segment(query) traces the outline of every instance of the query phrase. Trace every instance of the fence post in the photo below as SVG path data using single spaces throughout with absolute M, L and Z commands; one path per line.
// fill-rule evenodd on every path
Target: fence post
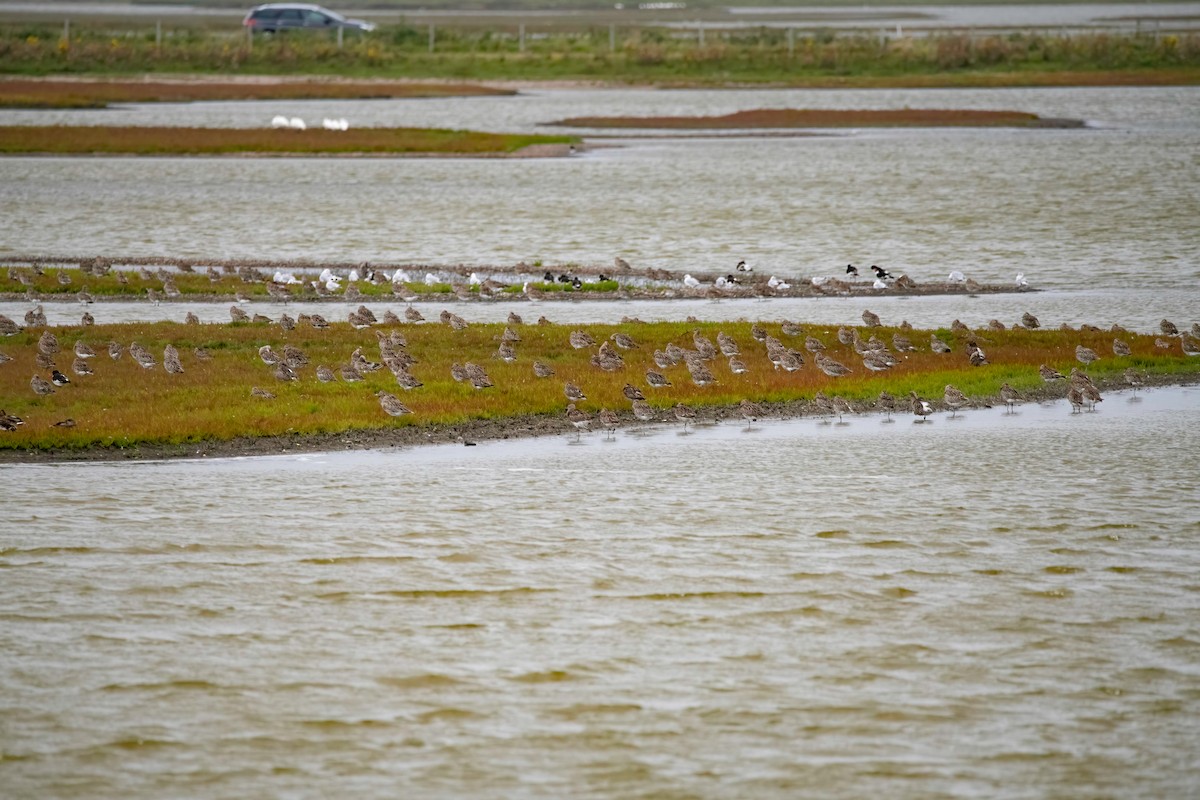
M 156 20 L 156 36 L 155 43 L 156 51 L 160 51 L 162 42 L 162 29 L 161 20 Z
M 69 18 L 65 19 L 64 18 L 63 41 L 69 45 L 70 39 L 70 22 Z
M 523 22 L 519 24 L 519 51 L 523 53 L 525 50 L 525 25 Z
M 430 53 L 433 53 L 435 49 L 435 26 L 432 22 L 429 25 L 429 42 L 428 47 Z
M 609 49 L 610 53 L 615 52 L 616 47 L 615 24 L 610 23 L 609 28 Z
M 795 46 L 795 28 L 788 28 L 787 33 L 788 55 L 789 59 L 794 58 Z
M 337 29 L 337 46 L 339 50 L 343 49 L 344 30 L 344 26 L 339 25 Z
M 702 48 L 705 44 L 705 31 L 702 25 L 698 27 L 698 43 Z

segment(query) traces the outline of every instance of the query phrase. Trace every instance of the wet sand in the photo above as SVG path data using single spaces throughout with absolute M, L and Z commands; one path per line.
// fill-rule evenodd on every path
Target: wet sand
M 555 436 L 575 437 L 576 431 L 563 415 L 541 416 L 532 415 L 505 419 L 479 420 L 452 426 L 402 424 L 398 427 L 358 430 L 330 434 L 244 437 L 223 441 L 209 441 L 174 444 L 142 444 L 125 447 L 93 447 L 82 449 L 0 450 L 0 463 L 61 463 L 85 461 L 97 462 L 246 457 L 290 454 L 409 448 L 425 445 L 470 444 L 481 442 Z M 762 419 L 795 419 L 819 416 L 810 400 L 781 403 L 761 403 L 764 413 Z M 744 423 L 737 406 L 697 406 L 695 424 Z M 1024 393 L 1024 403 L 1046 403 L 1064 399 L 1068 386 L 1065 381 L 1046 385 Z M 1146 388 L 1200 385 L 1200 375 L 1146 376 Z M 676 424 L 669 409 L 658 409 L 658 417 L 651 423 L 638 423 L 624 408 L 619 412 L 621 427 Z M 1094 381 L 1103 392 L 1128 392 L 1131 388 L 1121 380 L 1100 378 Z M 998 395 L 970 398 L 973 408 L 992 408 L 1004 406 Z M 912 419 L 908 398 L 897 396 L 896 419 Z M 855 414 L 883 415 L 872 406 L 854 404 Z M 949 411 L 940 397 L 924 397 L 939 412 Z M 595 432 L 599 433 L 599 422 L 594 422 Z M 969 413 L 970 407 L 959 412 Z

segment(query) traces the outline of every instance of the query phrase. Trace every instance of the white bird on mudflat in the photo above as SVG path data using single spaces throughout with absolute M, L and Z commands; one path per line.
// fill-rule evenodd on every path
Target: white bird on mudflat
M 1026 288 L 1030 285 L 1023 273 L 1018 273 L 1015 279 L 1015 283 L 1016 287 L 1021 288 Z
M 697 288 L 701 286 L 701 282 L 697 279 L 693 277 L 689 274 L 685 274 L 683 281 L 686 286 L 693 289 Z
M 885 289 L 889 288 L 887 283 L 880 279 L 876 279 L 873 283 L 873 289 Z
M 961 271 L 955 270 L 949 273 L 948 277 L 948 281 L 952 282 L 961 283 L 965 281 L 965 276 Z
M 271 127 L 277 129 L 289 128 L 289 121 L 287 117 L 282 115 L 277 115 L 272 118 Z
M 304 121 L 300 118 L 296 117 L 291 117 L 288 122 L 288 127 L 297 130 L 306 130 L 307 127 Z
M 714 285 L 717 288 L 726 288 L 729 284 L 728 278 L 721 276 L 715 280 Z
M 329 268 L 325 268 L 319 275 L 318 280 L 322 283 L 326 283 L 335 276 Z
M 736 271 L 741 272 L 749 272 L 753 271 L 753 267 L 747 264 L 747 262 L 741 259 L 736 266 Z
M 424 279 L 424 283 L 428 286 L 432 286 L 438 282 L 435 276 L 431 273 L 426 273 Z
M 273 282 L 281 284 L 297 285 L 302 283 L 302 281 L 298 280 L 294 274 L 277 271 L 273 277 Z
M 352 269 L 348 276 L 348 281 L 353 282 L 358 282 L 361 278 L 359 273 L 356 269 Z
M 767 283 L 768 287 L 774 290 L 783 290 L 790 289 L 791 285 L 780 279 L 772 275 Z
M 325 282 L 326 289 L 332 292 L 339 290 L 341 288 L 340 279 L 336 275 Z
M 391 281 L 394 283 L 408 283 L 412 282 L 411 276 L 406 271 L 398 270 L 391 276 Z
M 482 284 L 482 279 L 480 279 L 476 272 L 472 272 L 469 277 L 469 281 L 470 285 L 477 286 Z
M 348 122 L 345 118 L 334 119 L 324 118 L 322 124 L 326 130 L 337 131 L 343 131 L 348 130 Z

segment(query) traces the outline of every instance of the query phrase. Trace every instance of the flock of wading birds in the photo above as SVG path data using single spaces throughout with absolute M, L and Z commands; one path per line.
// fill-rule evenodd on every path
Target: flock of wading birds
M 690 349 L 671 343 L 652 354 L 658 370 L 646 370 L 645 382 L 652 390 L 673 386 L 664 373 L 682 363 L 696 386 L 706 386 L 717 381 L 707 362 L 726 357 L 731 374 L 748 372 L 739 343 L 723 332 L 718 332 L 715 345 L 696 328 Z M 409 353 L 403 332 L 376 330 L 380 361 L 370 360 L 359 346 L 337 370 L 319 364 L 314 371 L 319 382 L 362 382 L 364 374 L 388 367 L 403 390 L 416 390 L 424 385 L 410 371 L 416 360 Z M 904 321 L 889 347 L 874 335 L 864 341 L 857 329 L 841 327 L 836 334 L 840 343 L 855 350 L 867 370 L 884 371 L 900 362 L 896 354 L 917 351 L 906 334 L 912 327 Z M 72 382 L 56 365 L 62 347 L 51 330 L 44 331 L 37 345 L 36 368 L 49 372 L 49 379 L 35 372 L 30 381 L 31 391 L 43 397 Z M 1067 398 L 1074 414 L 1103 400 L 1089 376 L 1074 367 L 1068 377 L 1044 364 L 1038 369 L 1045 382 L 1068 381 Z M 258 355 L 279 382 L 296 381 L 310 358 L 290 342 L 277 352 L 268 344 L 259 348 Z M 583 390 L 573 382 L 565 382 L 566 418 L 580 433 L 597 422 L 610 433 L 621 423 L 618 413 L 603 407 L 594 418 L 575 405 L 587 398 Z M 851 368 L 827 355 L 825 344 L 792 322 L 782 321 L 779 332 L 785 337 L 804 337 L 803 346 L 821 372 L 835 379 L 851 373 Z M 794 373 L 805 365 L 804 353 L 787 346 L 756 322 L 750 331 L 775 369 Z M 639 347 L 631 335 L 616 331 L 589 356 L 591 365 L 613 373 L 626 367 L 620 351 Z M 1179 340 L 1182 351 L 1189 356 L 1200 355 L 1200 322 L 1181 333 L 1174 324 L 1164 318 L 1156 347 L 1172 349 L 1171 337 Z M 511 311 L 493 357 L 508 363 L 516 362 L 522 317 Z M 479 364 L 454 362 L 449 369 L 454 380 L 484 391 L 495 386 L 485 369 Z M 380 321 L 366 305 L 348 313 L 348 323 L 356 329 L 401 324 L 401 319 L 389 309 Z M 641 389 L 627 382 L 623 390 L 636 420 L 650 422 L 658 416 Z M 811 403 L 816 413 L 827 418 L 855 412 L 848 400 L 818 392 Z M 81 339 L 73 344 L 71 370 L 77 376 L 92 376 L 96 351 Z M 965 337 L 967 359 L 975 367 L 988 364 L 987 356 L 968 327 L 955 319 L 950 330 Z M 277 322 L 285 332 L 303 324 L 322 330 L 330 324 L 319 314 L 299 314 L 295 320 L 285 313 Z M 382 390 L 375 392 L 384 413 L 396 417 L 413 413 L 396 395 Z M 148 371 L 157 367 L 155 356 L 135 341 L 128 346 L 129 357 Z M 953 385 L 946 385 L 942 399 L 953 415 L 971 401 Z M 168 343 L 161 358 L 167 374 L 181 374 L 184 370 L 178 349 Z M 933 404 L 910 391 L 909 409 L 922 422 L 935 411 Z M 738 408 L 748 427 L 764 414 L 760 405 L 744 398 Z M 596 348 L 597 342 L 586 331 L 574 330 L 569 337 L 571 347 L 578 350 Z M 685 428 L 697 415 L 695 409 L 677 402 L 670 411 Z M 874 408 L 889 415 L 898 410 L 897 399 L 882 391 Z M 467 321 L 444 309 L 439 321 L 456 331 L 469 327 Z M 233 322 L 274 322 L 261 314 L 251 318 L 235 304 L 230 310 Z M 40 305 L 24 316 L 28 327 L 47 327 L 44 311 Z M 0 336 L 13 336 L 24 329 L 7 316 L 0 315 Z M 1006 382 L 999 393 L 1008 409 L 1024 398 Z M 1075 358 L 1085 366 L 1100 358 L 1093 350 L 1077 344 Z M 0 410 L 0 430 L 15 430 L 24 420 Z M 555 369 L 540 361 L 533 361 L 532 371 L 539 380 L 554 377 Z M 953 348 L 932 332 L 929 345 L 933 353 L 950 354 Z M 1125 381 L 1136 390 L 1145 377 L 1131 366 L 1124 373 Z M 1115 337 L 1111 345 L 1115 357 L 1131 356 L 1129 344 Z M 861 315 L 867 331 L 881 326 L 879 316 L 866 309 Z M 114 360 L 122 358 L 127 348 L 114 340 L 107 345 L 107 355 Z M 404 311 L 404 322 L 412 324 L 426 321 L 410 304 Z M 1041 326 L 1036 317 L 1026 312 L 1018 325 L 1031 330 Z M 274 399 L 274 393 L 254 385 L 250 395 L 266 400 Z M 198 346 L 192 353 L 197 360 L 210 360 L 212 355 Z M 1005 330 L 1002 322 L 991 320 L 988 330 Z M 75 420 L 63 419 L 53 425 L 73 428 Z M 189 311 L 186 323 L 199 325 L 199 319 Z M 0 365 L 14 360 L 0 351 Z M 537 324 L 551 324 L 542 316 Z

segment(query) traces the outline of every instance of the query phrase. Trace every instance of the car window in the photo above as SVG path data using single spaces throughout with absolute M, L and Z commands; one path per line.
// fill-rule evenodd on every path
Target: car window
M 285 9 L 280 12 L 280 19 L 286 21 L 292 21 L 299 22 L 302 18 L 300 10 L 296 9 Z
M 307 25 L 314 26 L 323 26 L 329 24 L 331 21 L 329 17 L 317 11 L 310 10 L 306 12 L 305 21 Z

